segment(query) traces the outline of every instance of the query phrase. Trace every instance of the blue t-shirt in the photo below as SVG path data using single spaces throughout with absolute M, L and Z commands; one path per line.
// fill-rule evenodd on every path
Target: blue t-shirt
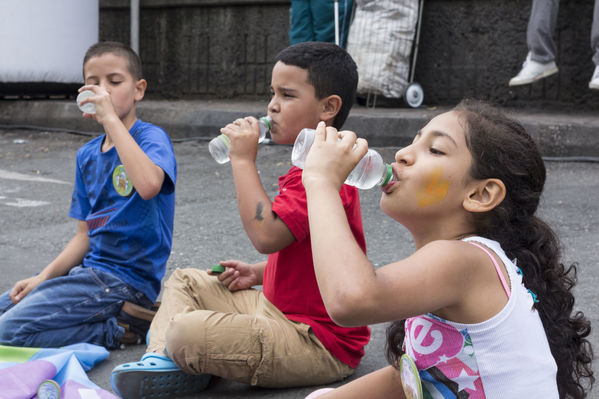
M 105 134 L 92 140 L 79 149 L 77 156 L 76 177 L 69 216 L 86 222 L 89 229 L 89 250 L 83 261 L 83 266 L 103 270 L 114 275 L 139 291 L 144 293 L 150 301 L 155 301 L 160 290 L 161 280 L 165 273 L 167 260 L 171 252 L 175 201 L 175 187 L 177 168 L 174 152 L 170 139 L 164 130 L 149 123 L 145 123 L 138 119 L 130 130 L 130 134 L 147 156 L 157 165 L 163 169 L 165 176 L 161 192 L 149 200 L 145 200 L 138 194 L 128 178 L 115 147 L 103 153 L 101 149 Z

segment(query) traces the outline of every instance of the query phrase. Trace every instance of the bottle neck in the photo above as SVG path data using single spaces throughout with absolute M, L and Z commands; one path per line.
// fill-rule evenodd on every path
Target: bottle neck
M 385 170 L 383 174 L 379 183 L 380 186 L 382 187 L 388 184 L 393 178 L 393 173 L 391 165 L 387 164 L 385 164 Z

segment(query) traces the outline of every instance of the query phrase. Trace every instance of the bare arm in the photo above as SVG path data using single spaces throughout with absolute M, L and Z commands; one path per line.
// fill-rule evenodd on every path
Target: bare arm
M 461 266 L 469 263 L 457 246 L 466 244 L 459 242 L 434 242 L 422 248 L 406 259 L 375 269 L 357 244 L 350 230 L 339 194 L 339 190 L 349 172 L 367 150 L 366 142 L 359 139 L 355 147 L 355 134 L 345 134 L 340 142 L 333 128 L 327 128 L 326 142 L 324 127 L 319 126 L 314 143 L 308 157 L 303 175 L 303 180 L 307 195 L 311 242 L 316 276 L 325 306 L 332 319 L 341 325 L 354 326 L 396 320 L 458 304 L 462 297 L 467 279 Z
M 276 252 L 284 248 L 293 242 L 295 238 L 287 226 L 272 210 L 272 202 L 263 188 L 255 163 L 257 153 L 258 131 L 258 123 L 253 117 L 244 119 L 239 119 L 224 128 L 220 131 L 230 137 L 231 143 L 229 150 L 240 216 L 244 227 L 253 245 L 259 252 L 267 254 Z
M 17 303 L 21 300 L 32 290 L 44 281 L 60 276 L 66 275 L 72 268 L 82 263 L 82 261 L 89 249 L 88 225 L 83 221 L 78 221 L 78 231 L 56 258 L 50 263 L 37 275 L 17 282 L 11 290 L 10 297 L 13 303 Z
M 152 198 L 160 192 L 164 179 L 164 171 L 160 167 L 153 163 L 135 141 L 127 129 L 120 120 L 118 118 L 109 120 L 104 123 L 105 131 L 110 137 L 114 144 L 128 176 L 136 190 L 143 199 L 147 200 Z
M 399 371 L 391 366 L 386 367 L 363 376 L 318 397 L 318 399 L 361 399 L 365 398 L 376 399 L 405 399 Z

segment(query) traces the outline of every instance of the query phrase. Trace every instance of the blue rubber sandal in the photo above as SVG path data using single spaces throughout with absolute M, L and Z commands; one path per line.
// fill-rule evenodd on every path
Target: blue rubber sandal
M 196 375 L 184 373 L 170 358 L 151 352 L 143 355 L 141 361 L 122 364 L 113 369 L 111 376 L 111 385 L 116 394 L 125 399 L 139 399 L 163 397 L 170 398 L 192 394 L 205 389 L 212 377 L 208 374 Z

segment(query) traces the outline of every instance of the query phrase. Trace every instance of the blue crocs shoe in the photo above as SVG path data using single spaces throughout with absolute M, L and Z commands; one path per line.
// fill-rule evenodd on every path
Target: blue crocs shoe
M 139 399 L 163 397 L 168 398 L 178 397 L 196 393 L 206 388 L 211 378 L 209 374 L 196 375 L 184 373 L 170 358 L 151 352 L 143 355 L 141 361 L 122 364 L 113 369 L 111 376 L 111 385 L 116 394 L 125 399 Z

